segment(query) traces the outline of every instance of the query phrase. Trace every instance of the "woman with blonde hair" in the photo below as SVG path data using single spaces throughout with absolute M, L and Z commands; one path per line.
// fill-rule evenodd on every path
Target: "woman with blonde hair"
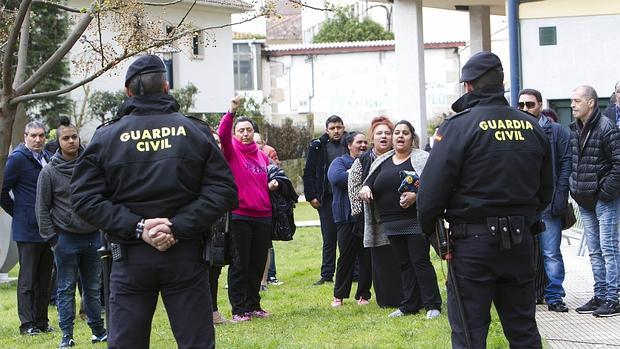
M 372 119 L 368 134 L 371 149 L 360 156 L 353 164 L 350 170 L 348 187 L 352 213 L 365 231 L 367 226 L 376 226 L 376 221 L 372 220 L 366 221 L 364 207 L 358 195 L 364 180 L 368 175 L 371 166 L 375 159 L 392 149 L 392 134 L 394 126 L 387 116 L 382 115 Z M 389 244 L 386 240 L 384 243 L 367 245 L 363 246 L 371 251 L 372 281 L 374 286 L 376 303 L 382 307 L 398 307 L 402 299 L 400 272 L 397 267 L 398 263 L 394 256 Z
M 417 221 L 416 198 L 415 190 L 398 192 L 402 181 L 400 171 L 409 171 L 421 176 L 429 154 L 417 148 L 415 130 L 408 121 L 402 120 L 395 124 L 392 140 L 394 149 L 377 158 L 372 165 L 359 195 L 362 200 L 376 209 L 379 217 L 378 221 L 380 229 L 368 230 L 364 237 L 370 244 L 388 240 L 394 254 L 399 261 L 400 266 L 403 297 L 399 308 L 388 316 L 395 317 L 417 313 L 423 305 L 427 311 L 426 318 L 431 319 L 440 315 L 441 301 L 436 274 L 430 261 L 429 252 L 430 245 L 423 235 Z

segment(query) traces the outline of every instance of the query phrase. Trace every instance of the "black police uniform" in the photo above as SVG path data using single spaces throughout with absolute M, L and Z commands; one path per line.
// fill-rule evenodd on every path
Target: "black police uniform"
M 207 125 L 197 120 L 186 117 L 179 113 L 176 101 L 168 95 L 162 93 L 130 98 L 122 107 L 121 118 L 97 130 L 91 142 L 80 157 L 72 178 L 72 204 L 77 213 L 106 232 L 109 240 L 122 246 L 122 260 L 113 262 L 110 278 L 110 291 L 109 348 L 145 348 L 149 346 L 151 322 L 160 291 L 179 348 L 213 348 L 215 344 L 207 268 L 202 256 L 202 241 L 211 224 L 237 204 L 237 192 L 230 169 L 218 148 Z M 159 251 L 137 238 L 136 227 L 141 218 L 170 218 L 177 243 L 164 253 Z
M 533 116 L 509 107 L 501 89 L 493 90 L 480 89 L 466 94 L 454 103 L 452 108 L 459 113 L 444 122 L 439 129 L 422 177 L 417 199 L 418 217 L 424 233 L 428 236 L 434 233 L 436 218 L 445 217 L 450 224 L 453 242 L 453 269 L 461 296 L 473 348 L 485 348 L 490 319 L 490 304 L 494 302 L 511 348 L 541 348 L 541 341 L 535 319 L 533 244 L 530 228 L 537 225 L 538 215 L 550 202 L 553 189 L 549 142 Z M 467 348 L 453 285 L 448 281 L 448 312 L 452 333 L 452 348 Z

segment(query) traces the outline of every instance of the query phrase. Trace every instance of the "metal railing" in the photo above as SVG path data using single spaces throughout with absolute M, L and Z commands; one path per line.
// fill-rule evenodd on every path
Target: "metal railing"
M 579 256 L 584 256 L 587 250 L 586 241 L 584 237 L 584 230 L 583 223 L 579 208 L 577 204 L 569 194 L 569 202 L 572 203 L 576 219 L 576 223 L 570 228 L 562 232 L 562 237 L 566 240 L 569 245 L 571 244 L 571 239 L 575 239 L 579 241 L 579 246 L 577 254 Z

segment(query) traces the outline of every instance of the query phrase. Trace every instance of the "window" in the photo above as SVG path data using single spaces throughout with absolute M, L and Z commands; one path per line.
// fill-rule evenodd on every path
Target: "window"
M 539 27 L 539 46 L 557 45 L 557 42 L 556 27 Z
M 203 32 L 201 31 L 202 32 L 197 32 L 193 34 L 192 39 L 192 54 L 194 58 L 203 58 L 204 54 L 204 47 Z
M 235 78 L 235 90 L 248 91 L 259 89 L 261 77 L 260 66 L 260 44 L 242 42 L 240 43 L 233 43 L 233 66 Z

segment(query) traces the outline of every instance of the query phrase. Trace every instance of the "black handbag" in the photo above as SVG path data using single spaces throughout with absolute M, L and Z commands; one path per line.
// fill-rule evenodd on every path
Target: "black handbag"
M 565 230 L 570 228 L 575 224 L 577 220 L 575 215 L 573 206 L 571 202 L 569 202 L 561 216 L 562 220 L 562 230 Z
M 231 248 L 231 239 L 229 230 L 230 224 L 230 214 L 227 213 L 217 221 L 211 228 L 212 232 L 212 236 L 208 245 L 209 251 L 208 256 L 210 265 L 222 267 L 231 264 L 232 259 Z

